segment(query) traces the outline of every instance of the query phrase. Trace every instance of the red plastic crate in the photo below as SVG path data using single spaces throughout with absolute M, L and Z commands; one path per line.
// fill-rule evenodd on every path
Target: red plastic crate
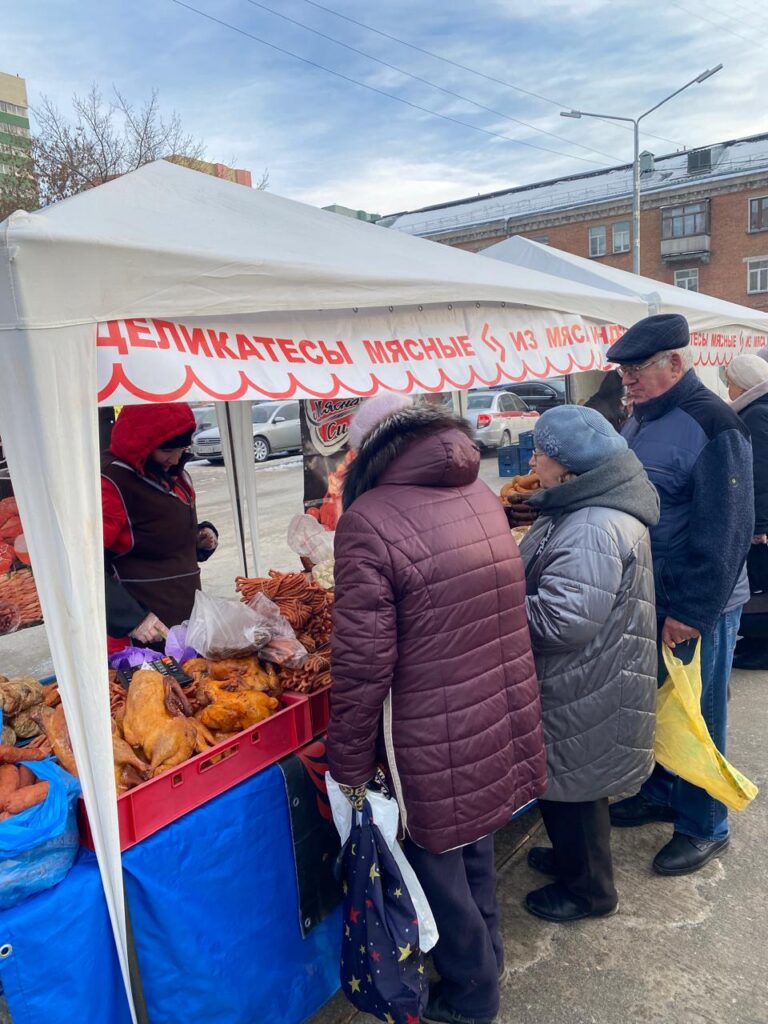
M 313 737 L 326 733 L 330 717 L 330 694 L 331 684 L 328 684 L 323 687 L 313 692 L 307 694 L 311 718 L 311 722 Z
M 127 849 L 194 809 L 298 749 L 313 738 L 309 702 L 304 695 L 284 693 L 281 699 L 283 708 L 272 716 L 159 776 L 139 785 L 119 797 L 117 803 L 121 850 Z M 84 803 L 81 799 L 80 806 L 81 839 L 84 846 L 94 848 Z

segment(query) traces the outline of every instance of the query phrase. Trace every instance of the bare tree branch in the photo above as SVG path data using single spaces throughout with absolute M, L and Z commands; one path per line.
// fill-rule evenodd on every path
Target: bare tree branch
M 0 183 L 0 220 L 16 209 L 36 209 L 94 187 L 154 160 L 165 158 L 194 169 L 206 171 L 204 143 L 184 130 L 179 113 L 161 114 L 158 91 L 154 89 L 139 108 L 114 86 L 112 100 L 106 100 L 95 83 L 86 94 L 73 96 L 71 115 L 64 115 L 48 97 L 43 97 L 40 106 L 33 111 L 37 129 L 26 155 L 13 176 L 5 176 Z M 269 172 L 265 169 L 255 187 L 263 191 L 269 185 Z

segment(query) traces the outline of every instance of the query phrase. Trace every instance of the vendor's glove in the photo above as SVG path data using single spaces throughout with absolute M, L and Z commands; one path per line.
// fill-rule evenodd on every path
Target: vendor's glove
M 530 506 L 525 502 L 516 502 L 505 507 L 506 512 L 509 524 L 511 528 L 529 526 L 535 522 L 539 515 L 538 511 Z
M 368 784 L 353 787 L 339 784 L 339 788 L 341 792 L 351 804 L 354 810 L 362 812 L 364 804 Z
M 149 613 L 146 617 L 129 635 L 143 644 L 149 644 L 156 643 L 165 639 L 168 634 L 168 628 L 153 613 Z

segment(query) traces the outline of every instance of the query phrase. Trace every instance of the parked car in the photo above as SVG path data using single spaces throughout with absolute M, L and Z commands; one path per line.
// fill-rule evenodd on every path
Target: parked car
M 517 441 L 520 433 L 534 429 L 539 413 L 531 410 L 521 398 L 514 394 L 504 391 L 489 390 L 470 391 L 467 401 L 467 418 L 472 429 L 474 439 L 481 448 L 494 448 L 503 447 Z
M 211 405 L 203 405 L 199 406 L 191 406 L 195 421 L 195 428 L 193 434 L 193 438 L 202 431 L 211 429 L 217 426 L 217 422 L 215 406 Z
M 539 413 L 566 403 L 566 386 L 564 378 L 549 378 L 543 381 L 532 380 L 506 385 L 505 390 L 509 393 L 515 394 L 524 401 L 528 408 Z
M 266 461 L 272 453 L 296 450 L 301 449 L 301 435 L 299 405 L 298 401 L 268 401 L 254 404 L 252 408 L 253 440 L 254 460 L 259 463 Z M 193 438 L 192 451 L 196 457 L 206 459 L 212 463 L 223 463 L 223 449 L 219 429 L 217 427 L 202 431 Z

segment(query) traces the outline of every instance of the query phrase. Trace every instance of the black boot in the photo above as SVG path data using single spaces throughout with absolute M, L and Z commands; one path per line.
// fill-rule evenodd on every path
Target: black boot
M 729 837 L 712 841 L 702 840 L 675 832 L 672 839 L 656 856 L 653 862 L 653 868 L 658 874 L 674 876 L 692 873 L 702 868 L 712 859 L 725 850 L 729 843 Z
M 622 800 L 611 805 L 609 809 L 611 824 L 615 827 L 635 827 L 658 822 L 675 822 L 675 813 L 673 809 L 649 801 L 639 793 L 633 797 Z
M 526 909 L 533 915 L 554 923 L 567 923 L 592 917 L 605 917 L 613 915 L 618 909 L 618 902 L 604 910 L 596 911 L 585 909 L 583 903 L 575 899 L 563 883 L 555 882 L 527 894 L 525 902 Z
M 733 668 L 741 670 L 753 671 L 768 670 L 768 639 L 756 637 L 742 637 L 736 644 L 733 660 Z
M 559 873 L 556 866 L 555 854 L 553 848 L 549 847 L 534 847 L 528 852 L 527 859 L 528 865 L 534 870 L 544 875 L 557 876 Z

